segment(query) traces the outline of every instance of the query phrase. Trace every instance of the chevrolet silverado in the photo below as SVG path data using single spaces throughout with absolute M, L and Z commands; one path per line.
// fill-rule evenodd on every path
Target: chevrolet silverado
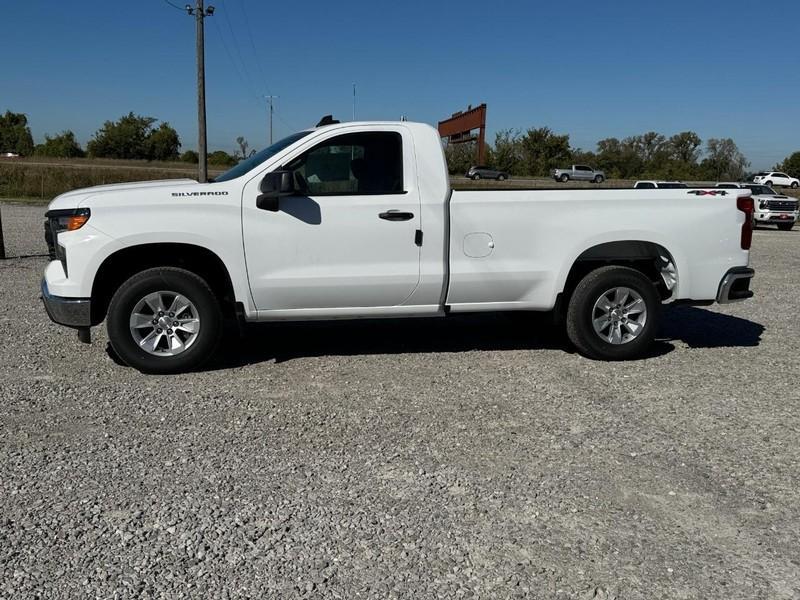
M 105 320 L 111 346 L 124 362 L 144 372 L 166 373 L 196 368 L 217 349 L 225 322 L 408 317 L 444 317 L 450 314 L 485 311 L 552 311 L 566 326 L 567 335 L 579 352 L 594 359 L 619 360 L 640 357 L 655 340 L 663 302 L 724 303 L 749 298 L 753 270 L 748 267 L 753 205 L 750 190 L 694 189 L 496 190 L 452 191 L 438 132 L 428 125 L 405 122 L 336 122 L 294 134 L 257 153 L 207 184 L 190 179 L 108 185 L 68 192 L 51 201 L 44 229 L 52 258 L 45 270 L 40 291 L 51 320 L 78 330 L 81 341 L 90 342 L 90 328 Z

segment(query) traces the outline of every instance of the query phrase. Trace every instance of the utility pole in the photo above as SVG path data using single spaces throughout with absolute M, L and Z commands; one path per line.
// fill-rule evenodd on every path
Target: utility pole
M 273 95 L 267 95 L 263 96 L 269 101 L 269 145 L 273 145 L 273 100 L 279 98 L 279 96 Z
M 197 66 L 198 108 L 198 182 L 207 183 L 207 145 L 206 122 L 205 79 L 204 50 L 204 19 L 213 15 L 215 10 L 213 6 L 204 7 L 203 0 L 196 0 L 196 7 L 186 4 L 185 8 L 188 14 L 196 17 L 196 44 Z

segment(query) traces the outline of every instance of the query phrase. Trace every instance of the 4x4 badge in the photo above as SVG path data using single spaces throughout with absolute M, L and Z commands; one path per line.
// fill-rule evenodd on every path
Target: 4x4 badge
M 693 194 L 699 196 L 705 196 L 707 195 L 716 196 L 718 195 L 723 196 L 728 194 L 725 190 L 691 190 L 686 193 Z

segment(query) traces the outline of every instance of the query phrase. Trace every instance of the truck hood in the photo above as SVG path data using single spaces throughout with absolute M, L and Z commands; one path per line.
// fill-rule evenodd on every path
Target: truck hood
M 783 200 L 797 200 L 796 198 L 785 195 L 779 194 L 761 194 L 759 195 L 753 194 L 753 198 L 759 200 L 768 200 L 772 199 Z
M 76 208 L 82 206 L 87 199 L 96 195 L 116 193 L 128 191 L 144 190 L 150 188 L 179 188 L 191 185 L 200 186 L 196 180 L 188 179 L 172 179 L 138 182 L 132 182 L 104 185 L 74 190 L 58 196 L 52 200 L 48 206 L 49 210 Z

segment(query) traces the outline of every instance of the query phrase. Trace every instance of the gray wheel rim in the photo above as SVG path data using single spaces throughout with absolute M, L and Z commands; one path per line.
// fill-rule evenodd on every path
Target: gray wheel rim
M 595 333 L 604 341 L 614 345 L 626 344 L 638 338 L 644 329 L 647 318 L 647 311 L 645 302 L 641 295 L 629 287 L 614 287 L 603 293 L 594 304 L 592 312 L 592 322 Z
M 129 322 L 130 332 L 136 344 L 151 355 L 162 357 L 174 356 L 186 351 L 196 340 L 200 331 L 200 321 L 199 314 L 193 302 L 177 292 L 165 290 L 150 293 L 138 301 L 131 312 Z

